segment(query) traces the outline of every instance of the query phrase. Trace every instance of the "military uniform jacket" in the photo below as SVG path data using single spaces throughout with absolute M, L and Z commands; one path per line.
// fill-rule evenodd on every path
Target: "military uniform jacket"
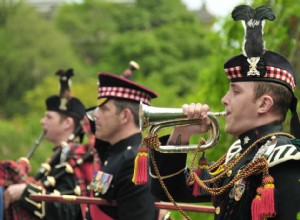
M 300 184 L 300 148 L 292 142 L 291 139 L 285 136 L 277 136 L 277 143 L 275 148 L 268 158 L 269 170 L 270 175 L 274 178 L 275 187 L 278 193 L 279 207 L 279 213 L 272 219 L 281 220 L 293 220 L 297 219 L 297 214 L 300 210 L 300 192 L 299 188 Z M 245 189 L 239 201 L 232 197 L 233 187 L 216 198 L 214 205 L 218 214 L 215 214 L 215 219 L 221 220 L 251 220 L 251 204 L 256 194 L 256 188 L 262 184 L 262 174 L 256 174 L 245 179 Z M 226 163 L 230 160 L 247 149 L 250 145 L 260 138 L 272 133 L 280 132 L 283 127 L 279 124 L 270 124 L 252 130 L 240 136 L 238 140 L 230 147 L 226 155 Z M 188 168 L 186 170 L 170 178 L 164 180 L 170 193 L 177 202 L 196 202 L 211 201 L 208 196 L 193 197 L 192 192 L 192 188 L 186 185 L 186 180 L 188 173 Z M 167 155 L 156 152 L 155 157 L 162 176 L 166 176 L 177 172 L 186 166 L 186 154 L 169 154 Z M 263 143 L 259 143 L 233 167 L 231 175 L 223 177 L 218 184 L 218 187 L 225 185 L 237 174 L 238 170 L 242 169 L 246 163 L 250 163 L 258 150 L 266 141 L 261 142 Z M 152 192 L 163 200 L 167 199 L 157 179 L 152 178 Z
M 116 206 L 100 206 L 101 210 L 103 211 L 114 219 L 123 220 L 131 220 L 136 219 L 151 220 L 155 219 L 154 198 L 151 194 L 149 185 L 135 185 L 132 181 L 134 166 L 134 161 L 138 152 L 138 148 L 142 139 L 141 133 L 138 133 L 120 141 L 114 145 L 110 146 L 103 144 L 100 146 L 95 147 L 97 150 L 102 162 L 101 170 L 103 173 L 112 175 L 112 180 L 107 190 L 104 194 L 99 194 L 100 197 L 107 200 L 107 201 L 116 203 Z
M 75 195 L 74 188 L 80 184 L 74 173 L 67 162 L 68 161 L 66 152 L 64 152 L 60 146 L 55 148 L 56 149 L 53 155 L 55 154 L 54 159 L 51 163 L 51 168 L 50 172 L 44 174 L 36 175 L 40 177 L 37 177 L 41 184 L 40 185 L 34 184 L 28 184 L 24 192 L 20 201 L 20 204 L 24 207 L 30 212 L 34 214 L 38 219 L 53 220 L 73 220 L 82 219 L 82 215 L 81 211 L 80 204 L 67 203 L 51 202 L 35 202 L 29 198 L 30 194 L 38 193 L 45 194 L 52 194 L 57 195 L 64 194 Z M 77 147 L 82 146 L 84 145 L 79 145 Z M 73 145 L 75 147 L 77 146 Z

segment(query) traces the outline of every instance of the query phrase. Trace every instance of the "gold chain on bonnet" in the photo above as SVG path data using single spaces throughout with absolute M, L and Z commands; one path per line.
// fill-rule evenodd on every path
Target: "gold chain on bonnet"
M 282 132 L 277 132 L 265 136 L 257 140 L 252 144 L 241 154 L 225 164 L 225 159 L 226 155 L 222 156 L 219 160 L 210 166 L 209 167 L 209 171 L 217 170 L 216 175 L 210 179 L 206 180 L 201 180 L 194 171 L 194 164 L 196 156 L 199 152 L 196 152 L 192 160 L 190 170 L 190 181 L 196 181 L 198 185 L 207 191 L 210 195 L 214 197 L 223 194 L 227 190 L 234 185 L 234 183 L 244 178 L 246 178 L 254 174 L 259 172 L 263 172 L 263 176 L 268 175 L 268 163 L 266 158 L 262 156 L 249 163 L 241 170 L 237 174 L 229 183 L 221 187 L 208 187 L 205 183 L 216 183 L 220 179 L 229 173 L 234 166 L 260 142 L 268 139 L 274 136 L 286 136 L 290 138 L 296 138 L 288 133 Z M 163 181 L 162 177 L 160 174 L 153 152 L 154 147 L 159 145 L 158 135 L 153 135 L 155 136 L 144 138 L 147 147 L 148 145 L 150 149 L 150 155 L 154 170 L 159 181 L 162 187 L 168 198 L 174 205 L 177 209 L 186 219 L 191 219 L 176 203 L 173 197 L 172 197 Z

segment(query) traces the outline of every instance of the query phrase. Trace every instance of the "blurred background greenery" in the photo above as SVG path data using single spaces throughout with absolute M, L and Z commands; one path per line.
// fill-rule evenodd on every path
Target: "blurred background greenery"
M 112 3 L 102 0 L 85 0 L 75 3 L 64 3 L 50 12 L 40 11 L 24 0 L 0 0 L 0 121 L 0 160 L 16 160 L 22 156 L 26 156 L 41 132 L 40 120 L 45 110 L 45 99 L 50 95 L 58 93 L 58 79 L 54 73 L 59 69 L 73 68 L 75 72 L 72 89 L 73 94 L 82 100 L 87 108 L 96 105 L 97 89 L 97 74 L 102 71 L 121 74 L 131 60 L 135 60 L 142 68 L 134 74 L 133 80 L 149 87 L 159 93 L 159 98 L 151 102 L 154 107 L 180 107 L 185 103 L 197 102 L 208 103 L 213 111 L 222 111 L 223 107 L 220 102 L 228 87 L 228 82 L 223 70 L 223 63 L 229 58 L 240 53 L 244 33 L 240 22 L 233 22 L 230 16 L 222 17 L 214 17 L 206 13 L 204 8 L 198 11 L 189 11 L 180 0 L 136 0 L 134 4 Z M 274 9 L 276 17 L 274 22 L 266 21 L 265 34 L 266 47 L 284 55 L 293 63 L 299 80 L 300 64 L 299 56 L 300 6 L 293 0 L 248 0 L 240 2 L 249 4 L 255 7 L 266 4 Z M 43 140 L 31 159 L 33 173 L 50 154 L 53 146 Z M 217 160 L 226 150 L 234 138 L 226 135 L 222 130 L 220 141 L 217 147 L 207 153 L 209 160 Z M 188 213 L 194 219 L 213 219 L 213 214 Z M 183 219 L 179 213 L 172 212 L 173 219 Z M 222 129 L 224 126 L 224 119 L 219 119 Z M 288 132 L 288 124 L 284 127 Z M 198 141 L 196 136 L 192 142 Z M 223 0 L 219 4 L 226 4 Z

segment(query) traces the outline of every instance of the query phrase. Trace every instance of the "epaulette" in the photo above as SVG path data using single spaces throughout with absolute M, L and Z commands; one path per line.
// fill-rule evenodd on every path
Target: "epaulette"
M 226 158 L 225 161 L 226 163 L 232 159 L 233 157 L 234 159 L 234 156 L 240 152 L 242 148 L 241 149 L 241 144 L 240 140 L 238 140 L 234 142 L 229 148 L 226 154 Z
M 286 161 L 291 160 L 300 160 L 300 152 L 299 148 L 295 145 L 291 144 L 286 144 L 284 145 L 280 145 L 275 147 L 273 151 L 268 157 L 268 161 L 269 167 L 272 167 Z M 241 144 L 240 140 L 237 140 L 230 146 L 227 152 L 225 162 L 227 162 L 231 160 L 237 154 L 241 151 Z
M 284 145 L 276 146 L 273 151 L 268 158 L 269 167 L 272 167 L 283 162 L 290 160 L 300 160 L 300 153 L 296 146 L 292 144 L 286 144 Z

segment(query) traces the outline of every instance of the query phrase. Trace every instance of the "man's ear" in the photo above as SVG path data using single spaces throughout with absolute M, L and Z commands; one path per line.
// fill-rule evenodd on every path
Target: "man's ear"
M 126 108 L 121 112 L 120 117 L 121 115 L 121 121 L 122 123 L 126 123 L 129 122 L 131 117 L 132 117 L 132 113 L 131 113 L 130 109 Z
M 66 117 L 63 123 L 64 123 L 64 124 L 66 128 L 71 128 L 69 127 L 75 126 L 74 123 L 74 122 L 73 118 L 69 117 Z
M 264 113 L 269 112 L 273 105 L 274 104 L 273 99 L 271 96 L 267 95 L 263 95 L 260 99 L 259 103 L 259 107 L 258 112 L 260 113 Z

